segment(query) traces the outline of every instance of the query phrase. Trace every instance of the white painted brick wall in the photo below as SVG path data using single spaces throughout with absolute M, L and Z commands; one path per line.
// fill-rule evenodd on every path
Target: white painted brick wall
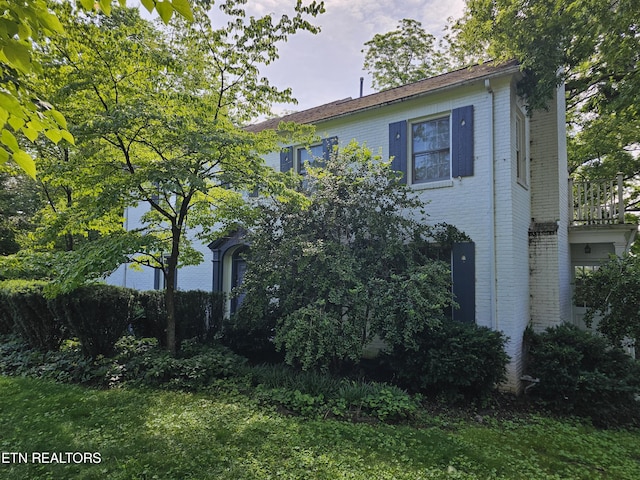
M 536 111 L 531 119 L 532 151 L 532 218 L 535 223 L 555 222 L 558 226 L 556 235 L 538 236 L 532 237 L 530 252 L 531 286 L 531 319 L 534 330 L 541 331 L 548 327 L 570 320 L 571 304 L 570 273 L 570 256 L 568 236 L 568 180 L 566 150 L 565 109 L 563 90 L 558 90 L 547 111 Z

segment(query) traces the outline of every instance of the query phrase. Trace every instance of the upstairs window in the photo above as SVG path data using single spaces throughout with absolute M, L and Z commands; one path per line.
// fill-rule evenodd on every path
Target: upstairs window
M 403 174 L 400 179 L 400 183 L 426 184 L 456 178 L 474 176 L 474 144 L 473 140 L 474 130 L 473 122 L 474 110 L 473 104 L 454 109 L 449 114 L 427 120 L 411 121 L 403 120 L 389 124 L 389 155 L 392 159 L 391 168 Z
M 416 184 L 442 180 L 447 180 L 451 178 L 450 135 L 450 118 L 449 116 L 412 124 L 412 183 Z
M 322 165 L 322 163 L 329 160 L 332 153 L 338 144 L 338 137 L 335 136 L 322 139 L 321 143 L 307 147 L 300 147 L 288 146 L 283 148 L 280 153 L 280 171 L 285 172 L 293 170 L 302 175 L 306 174 L 305 165 L 306 162 L 312 166 L 317 167 Z
M 305 148 L 301 148 L 297 149 L 297 172 L 302 175 L 306 175 L 306 163 L 312 167 L 317 167 L 322 165 L 324 158 L 324 149 L 322 143 Z

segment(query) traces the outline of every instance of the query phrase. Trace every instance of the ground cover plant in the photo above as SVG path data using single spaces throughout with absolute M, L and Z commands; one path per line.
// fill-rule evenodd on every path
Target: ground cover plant
M 98 390 L 37 379 L 0 376 L 0 443 L 3 452 L 27 452 L 30 459 L 33 452 L 86 452 L 99 454 L 99 463 L 0 463 L 0 477 L 19 480 L 36 478 L 129 479 L 153 478 L 174 479 L 196 478 L 201 479 L 421 479 L 634 479 L 640 477 L 640 437 L 637 432 L 596 430 L 580 423 L 528 416 L 513 420 L 463 421 L 445 417 L 436 418 L 421 428 L 399 425 L 352 423 L 284 416 L 231 389 L 220 388 L 210 393 L 193 393 L 139 389 Z

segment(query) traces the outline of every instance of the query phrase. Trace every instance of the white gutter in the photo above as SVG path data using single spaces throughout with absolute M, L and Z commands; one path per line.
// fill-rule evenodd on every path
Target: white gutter
M 489 207 L 491 218 L 489 224 L 489 259 L 490 267 L 489 271 L 490 275 L 490 323 L 492 330 L 498 330 L 496 291 L 496 242 L 495 238 L 496 226 L 495 197 L 495 174 L 494 143 L 495 139 L 494 116 L 494 98 L 490 80 L 488 78 L 484 80 L 484 85 L 488 95 L 488 101 L 489 105 L 488 112 L 488 124 L 490 129 L 489 136 L 489 182 L 490 186 L 489 193 Z

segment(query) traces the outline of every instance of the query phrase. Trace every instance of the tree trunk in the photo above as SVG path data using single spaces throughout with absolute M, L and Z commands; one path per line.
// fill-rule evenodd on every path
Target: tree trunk
M 171 253 L 167 260 L 165 281 L 166 279 L 165 302 L 167 313 L 166 338 L 167 344 L 167 348 L 172 355 L 176 354 L 178 350 L 176 331 L 175 302 L 175 283 L 179 251 L 180 229 L 176 227 L 172 227 L 172 248 Z

